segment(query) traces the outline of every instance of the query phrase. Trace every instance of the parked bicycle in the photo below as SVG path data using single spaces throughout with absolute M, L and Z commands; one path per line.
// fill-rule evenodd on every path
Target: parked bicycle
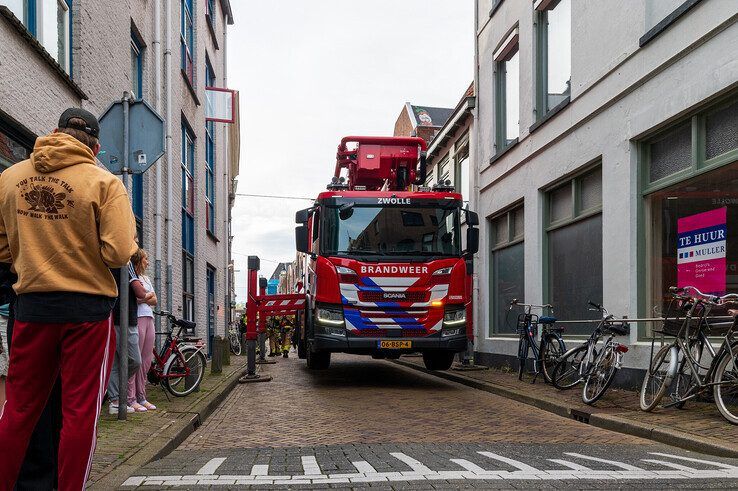
M 713 308 L 738 302 L 738 295 L 731 294 L 720 297 L 703 293 L 693 286 L 681 288 L 672 287 L 668 290 L 673 298 L 665 315 L 661 330 L 655 332 L 664 336 L 674 337 L 673 342 L 663 345 L 653 357 L 656 338 L 652 340 L 652 360 L 643 381 L 640 397 L 641 410 L 652 411 L 669 392 L 670 401 L 663 406 L 682 408 L 687 401 L 706 395 L 712 390 L 716 406 L 725 419 L 734 424 L 738 424 L 738 345 L 734 335 L 738 319 L 721 325 L 708 323 L 708 316 Z M 721 336 L 723 340 L 717 352 L 709 341 L 708 336 Z
M 239 331 L 237 325 L 232 323 L 229 328 L 228 335 L 229 345 L 231 353 L 237 356 L 241 355 L 242 350 L 242 346 Z
M 553 385 L 558 389 L 569 389 L 583 382 L 582 399 L 584 403 L 591 405 L 601 398 L 610 386 L 622 364 L 622 355 L 628 351 L 628 347 L 614 341 L 614 337 L 629 334 L 629 328 L 623 322 L 619 322 L 602 306 L 590 301 L 590 310 L 601 312 L 602 319 L 585 343 L 569 351 L 562 356 L 554 368 L 552 378 Z M 597 346 L 601 339 L 605 340 L 598 352 Z
M 524 304 L 513 298 L 510 304 L 509 311 L 515 306 L 524 307 L 524 312 L 518 315 L 517 330 L 519 335 L 518 364 L 518 378 L 522 381 L 522 375 L 526 368 L 529 350 L 533 352 L 532 364 L 534 377 L 531 383 L 535 383 L 538 374 L 542 372 L 546 383 L 550 383 L 553 369 L 559 358 L 567 350 L 562 335 L 563 327 L 555 326 L 556 318 L 552 316 L 539 316 L 532 313 L 532 309 L 541 309 L 543 314 L 546 309 L 553 315 L 553 308 L 550 304 L 544 305 Z M 540 324 L 542 330 L 539 345 L 536 341 L 537 328 Z
M 202 339 L 188 336 L 182 337 L 182 331 L 195 333 L 196 323 L 177 318 L 167 311 L 155 311 L 154 314 L 167 318 L 169 325 L 167 331 L 155 333 L 159 335 L 165 335 L 166 339 L 159 353 L 154 348 L 154 360 L 148 373 L 148 380 L 153 384 L 159 384 L 170 393 L 177 397 L 186 396 L 198 388 L 204 376 L 206 364 L 206 358 L 203 353 L 204 345 Z M 174 333 L 174 326 L 179 328 Z

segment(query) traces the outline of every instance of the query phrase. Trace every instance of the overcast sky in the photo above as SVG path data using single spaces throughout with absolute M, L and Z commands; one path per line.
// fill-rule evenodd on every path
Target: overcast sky
M 474 44 L 473 0 L 231 0 L 235 21 L 228 34 L 228 86 L 241 93 L 241 157 L 238 193 L 315 198 L 332 177 L 337 144 L 345 135 L 391 135 L 397 118 L 406 101 L 429 106 L 454 107 L 472 80 Z M 237 197 L 233 213 L 233 227 L 237 301 L 245 301 L 246 255 L 261 257 L 261 273 L 269 277 L 279 261 L 294 260 L 294 212 L 310 205 L 310 201 Z

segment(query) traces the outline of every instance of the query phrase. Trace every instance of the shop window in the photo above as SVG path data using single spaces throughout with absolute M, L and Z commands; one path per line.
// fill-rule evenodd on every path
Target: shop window
M 537 77 L 537 120 L 541 119 L 551 110 L 563 102 L 569 99 L 571 83 L 571 0 L 538 0 L 536 4 L 537 65 L 536 69 Z
M 17 17 L 52 57 L 68 74 L 71 70 L 71 6 L 72 0 L 6 0 L 2 2 Z
M 661 314 L 670 299 L 667 293 L 670 286 L 694 286 L 706 293 L 721 295 L 727 293 L 738 293 L 738 194 L 738 161 L 702 175 L 647 195 L 646 204 L 650 226 L 648 255 L 650 278 L 649 314 Z M 695 241 L 687 239 L 697 229 L 709 233 L 694 246 Z M 705 260 L 694 260 L 701 255 Z M 724 231 L 724 237 L 720 237 L 720 230 Z
M 548 193 L 547 262 L 547 303 L 553 304 L 557 318 L 571 320 L 589 318 L 587 301 L 602 303 L 602 198 L 601 169 L 599 167 L 569 181 Z M 572 325 L 567 332 L 571 334 L 590 334 L 591 325 Z
M 497 103 L 496 118 L 496 151 L 500 152 L 517 140 L 519 136 L 519 57 L 517 27 L 505 41 L 495 54 L 496 92 Z
M 524 272 L 524 209 L 522 205 L 491 219 L 491 239 L 490 262 L 491 268 L 490 283 L 490 335 L 499 334 L 514 334 L 516 330 L 516 322 L 520 309 L 509 310 L 510 303 L 513 299 L 524 300 L 525 277 Z

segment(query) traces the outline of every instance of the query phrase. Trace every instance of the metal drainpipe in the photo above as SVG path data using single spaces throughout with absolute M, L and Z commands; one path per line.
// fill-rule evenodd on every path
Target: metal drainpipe
M 226 235 L 223 239 L 223 244 L 225 249 L 224 266 L 223 271 L 226 272 L 224 284 L 226 292 L 225 318 L 224 336 L 228 331 L 231 320 L 231 299 L 230 271 L 230 246 L 230 188 L 229 184 L 230 164 L 230 139 L 229 130 L 226 125 L 221 124 L 223 131 L 225 142 L 224 146 L 226 158 L 223 162 L 223 191 L 221 194 L 221 200 L 224 191 L 226 199 L 222 201 L 225 205 L 222 216 L 224 216 L 223 225 L 223 230 Z M 222 22 L 223 26 L 223 86 L 228 88 L 228 83 L 227 70 L 228 66 L 227 61 L 228 48 L 227 41 L 227 22 Z
M 158 163 L 155 167 L 155 205 L 154 220 L 155 234 L 154 288 L 158 298 L 163 298 L 161 280 L 161 269 L 163 248 L 162 243 L 162 195 L 161 191 L 162 185 L 162 163 Z M 155 68 L 154 72 L 155 78 L 155 108 L 160 114 L 161 110 L 161 83 L 162 61 L 161 36 L 161 0 L 154 0 L 154 35 L 153 46 L 155 58 Z M 159 316 L 155 316 L 155 329 L 158 333 L 160 329 L 161 320 Z M 157 348 L 161 343 L 161 339 L 157 336 L 156 340 Z
M 172 11 L 172 0 L 165 0 L 165 38 L 166 45 L 165 54 L 165 67 L 166 103 L 165 108 L 166 130 L 167 200 L 167 216 L 166 220 L 167 246 L 166 259 L 167 259 L 166 276 L 167 311 L 173 312 L 172 271 L 173 236 L 173 181 L 174 177 L 172 161 L 172 124 L 171 120 L 172 114 L 172 52 L 171 33 Z
M 477 31 L 479 23 L 479 9 L 478 0 L 475 0 L 474 41 L 475 50 L 474 57 L 474 85 L 475 103 L 474 107 L 471 111 L 473 128 L 470 132 L 470 140 L 469 145 L 471 168 L 474 172 L 470 172 L 474 189 L 470 198 L 470 206 L 472 210 L 479 212 L 478 208 L 479 198 L 479 173 L 478 156 L 479 154 L 477 133 L 478 129 L 477 125 L 479 110 L 479 91 L 478 87 L 479 77 L 479 52 Z M 483 329 L 480 325 L 480 294 L 479 275 L 480 253 L 478 252 L 474 258 L 475 269 L 473 275 L 472 296 L 474 304 L 473 314 L 473 318 L 475 333 L 475 346 L 468 349 L 473 364 L 475 348 L 479 350 L 479 344 L 478 340 L 486 337 Z M 480 229 L 486 230 L 486 223 L 483 229 L 480 222 Z M 486 245 L 486 241 L 482 239 L 482 244 Z

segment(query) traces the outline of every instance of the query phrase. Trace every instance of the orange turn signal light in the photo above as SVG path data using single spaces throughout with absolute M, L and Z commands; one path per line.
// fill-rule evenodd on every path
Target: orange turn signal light
M 435 300 L 437 301 L 432 301 L 431 304 L 432 307 L 442 307 L 443 305 L 443 301 L 439 300 Z

